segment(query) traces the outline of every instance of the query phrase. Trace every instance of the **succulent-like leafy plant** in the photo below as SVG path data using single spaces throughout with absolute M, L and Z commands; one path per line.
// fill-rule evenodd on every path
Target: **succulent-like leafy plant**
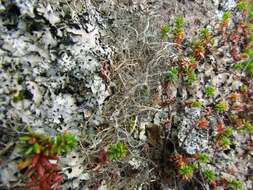
M 174 31 L 173 29 L 174 40 L 176 43 L 181 44 L 183 42 L 184 36 L 184 28 L 185 22 L 183 17 L 182 16 L 178 16 L 177 18 L 176 16 L 175 22 Z
M 205 153 L 200 153 L 197 158 L 198 158 L 199 162 L 206 164 L 209 162 L 209 155 Z
M 123 159 L 127 154 L 127 150 L 125 144 L 121 143 L 117 143 L 115 144 L 111 144 L 108 151 L 109 158 L 111 161 Z
M 182 165 L 179 169 L 178 171 L 180 175 L 185 180 L 190 180 L 193 176 L 194 170 L 198 167 L 194 164 L 188 164 L 186 165 Z
M 214 96 L 216 91 L 214 87 L 210 86 L 207 86 L 205 89 L 205 95 L 208 97 L 213 97 Z
M 229 110 L 227 109 L 229 108 L 228 105 L 228 103 L 224 101 L 225 102 L 221 102 L 217 104 L 216 103 L 215 110 L 218 112 L 223 113 Z
M 166 39 L 169 32 L 170 32 L 170 28 L 168 24 L 164 24 L 161 29 L 161 37 L 162 39 Z
M 174 67 L 172 68 L 171 68 L 165 78 L 165 82 L 170 82 L 174 83 L 177 82 L 178 78 L 178 69 Z
M 194 100 L 191 105 L 192 107 L 197 108 L 202 108 L 203 106 L 203 102 L 200 100 Z
M 206 178 L 208 182 L 213 182 L 216 178 L 215 173 L 211 170 L 207 169 L 203 171 L 203 174 L 205 178 Z
M 192 85 L 196 80 L 197 82 L 197 75 L 194 70 L 195 69 L 188 68 L 186 71 L 186 81 L 188 85 Z

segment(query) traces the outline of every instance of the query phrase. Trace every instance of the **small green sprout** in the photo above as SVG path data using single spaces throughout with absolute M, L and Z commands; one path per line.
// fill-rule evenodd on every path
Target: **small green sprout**
M 194 100 L 191 105 L 192 107 L 197 108 L 202 108 L 203 106 L 203 102 L 199 100 Z
M 237 180 L 229 180 L 228 183 L 228 187 L 232 188 L 236 190 L 243 190 L 243 185 L 241 181 Z
M 111 144 L 108 151 L 109 158 L 111 161 L 123 159 L 126 155 L 127 154 L 127 150 L 125 146 L 126 145 L 122 143 L 119 143 L 115 144 Z
M 174 67 L 175 68 L 171 68 L 165 78 L 165 82 L 170 82 L 174 83 L 177 82 L 178 78 L 178 69 Z
M 186 180 L 190 180 L 193 176 L 194 170 L 198 167 L 194 164 L 190 164 L 188 165 L 184 165 L 180 167 L 178 173 L 179 171 L 179 173 L 182 177 L 182 178 Z
M 185 26 L 184 18 L 181 16 L 177 16 L 179 17 L 176 17 L 175 21 L 175 25 L 173 30 L 174 40 L 176 43 L 181 44 L 183 42 L 184 36 L 184 24 Z
M 205 88 L 205 95 L 208 97 L 213 97 L 215 94 L 216 93 L 216 89 L 213 87 L 209 86 Z
M 189 60 L 190 64 L 194 65 L 195 63 L 196 65 L 197 61 L 195 57 L 193 56 L 189 56 Z
M 185 23 L 184 18 L 181 16 L 177 16 L 175 20 L 175 25 L 176 29 L 182 29 L 184 27 Z
M 253 134 L 253 124 L 248 121 L 245 121 L 244 124 L 243 128 L 241 129 L 244 133 Z
M 197 76 L 194 70 L 192 69 L 187 69 L 186 76 L 186 80 L 188 85 L 192 85 L 196 80 L 197 82 Z
M 228 107 L 229 109 L 228 104 L 227 102 L 221 102 L 217 104 L 216 103 L 215 110 L 220 113 L 224 113 L 224 112 L 228 111 Z
M 221 136 L 219 140 L 220 145 L 224 148 L 229 148 L 231 144 L 231 140 L 227 137 L 225 136 Z
M 231 127 L 227 127 L 229 128 L 226 128 L 222 135 L 227 137 L 230 138 L 233 134 L 233 129 Z
M 198 155 L 198 160 L 202 163 L 207 164 L 209 161 L 209 155 L 205 153 L 202 153 Z
M 213 182 L 216 178 L 216 177 L 213 171 L 208 169 L 204 170 L 203 173 L 204 177 L 209 181 L 207 182 Z
M 169 34 L 170 28 L 168 24 L 164 24 L 161 29 L 161 37 L 162 39 L 166 39 L 168 32 Z
M 230 11 L 225 11 L 227 12 L 224 12 L 222 19 L 223 22 L 226 22 L 231 18 L 232 14 Z
M 248 6 L 248 3 L 243 1 L 239 2 L 238 2 L 236 6 L 236 8 L 240 11 L 242 11 L 247 10 Z

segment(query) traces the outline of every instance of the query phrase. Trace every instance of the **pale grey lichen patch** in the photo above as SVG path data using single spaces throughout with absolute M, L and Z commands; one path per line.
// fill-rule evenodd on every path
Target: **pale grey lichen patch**
M 197 108 L 189 108 L 185 107 L 185 112 L 181 114 L 176 116 L 175 121 L 176 124 L 178 128 L 178 134 L 179 143 L 180 147 L 184 149 L 188 154 L 193 154 L 204 151 L 208 146 L 208 134 L 206 130 L 201 130 L 198 126 L 198 120 L 200 119 L 201 113 L 201 109 Z

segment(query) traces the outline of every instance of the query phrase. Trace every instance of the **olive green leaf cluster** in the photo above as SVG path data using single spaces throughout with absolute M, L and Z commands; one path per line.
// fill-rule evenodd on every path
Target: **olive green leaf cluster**
M 69 133 L 59 134 L 54 137 L 51 137 L 47 135 L 36 133 L 30 130 L 30 134 L 24 135 L 19 138 L 20 142 L 19 142 L 18 146 L 21 152 L 22 153 L 27 156 L 42 153 L 46 155 L 64 155 L 71 151 L 72 150 L 77 146 L 77 141 L 76 137 L 72 134 Z

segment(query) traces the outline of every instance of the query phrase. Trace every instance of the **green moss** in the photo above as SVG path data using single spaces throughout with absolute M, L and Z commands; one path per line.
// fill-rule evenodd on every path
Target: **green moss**
M 213 97 L 215 94 L 216 93 L 216 89 L 213 87 L 209 86 L 205 88 L 205 95 L 208 97 Z
M 205 163 L 205 164 L 209 162 L 209 155 L 205 153 L 202 153 L 198 155 L 198 159 L 201 163 Z
M 231 142 L 230 138 L 229 138 L 225 136 L 221 136 L 219 140 L 220 144 L 223 148 L 229 148 L 231 144 Z
M 111 144 L 108 151 L 109 158 L 111 161 L 123 159 L 126 155 L 127 154 L 127 150 L 125 144 L 121 143 L 116 143 L 118 144 Z
M 224 113 L 224 112 L 228 111 L 228 103 L 226 102 L 221 102 L 217 104 L 216 103 L 215 110 L 220 113 Z
M 179 168 L 179 171 L 178 171 L 181 176 L 185 179 L 187 179 L 187 180 L 192 178 L 195 168 L 196 170 L 196 165 L 192 164 L 188 164 L 190 165 L 184 165 Z
M 207 169 L 203 171 L 203 174 L 205 178 L 206 178 L 208 182 L 213 182 L 216 178 L 216 176 L 212 170 Z
M 196 101 L 193 101 L 191 105 L 193 106 L 191 107 L 198 108 L 202 108 L 203 106 L 203 102 L 199 100 L 194 100 Z

